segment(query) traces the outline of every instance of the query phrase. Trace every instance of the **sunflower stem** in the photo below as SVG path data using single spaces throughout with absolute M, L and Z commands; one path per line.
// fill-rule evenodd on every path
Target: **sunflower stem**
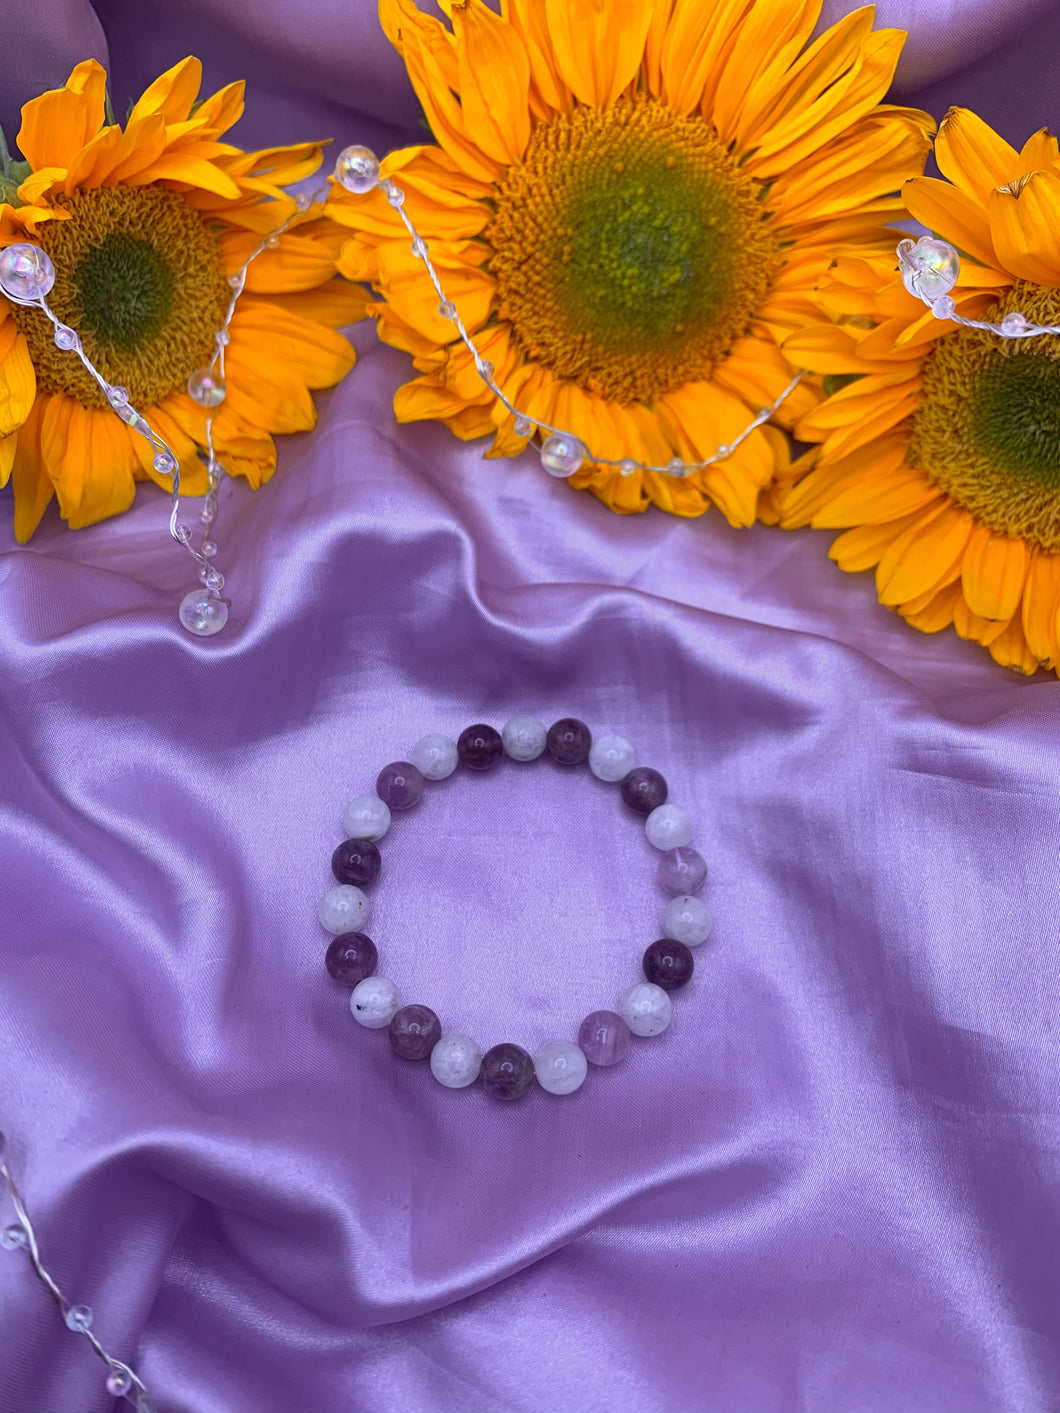
M 106 86 L 104 96 L 105 118 L 106 124 L 112 126 L 116 124 L 116 119 L 109 87 L 110 86 Z

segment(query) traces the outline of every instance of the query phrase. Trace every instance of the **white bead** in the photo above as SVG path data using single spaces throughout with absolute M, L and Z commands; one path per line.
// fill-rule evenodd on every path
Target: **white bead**
M 634 768 L 636 762 L 634 749 L 630 742 L 624 738 L 614 735 L 607 735 L 594 740 L 590 750 L 589 759 L 590 769 L 596 777 L 605 782 L 619 782 Z
M 897 248 L 900 269 L 905 287 L 913 295 L 932 302 L 940 296 L 948 294 L 957 283 L 961 267 L 959 255 L 951 245 L 934 237 L 924 236 L 915 242 L 908 238 L 901 241 Z
M 335 179 L 347 189 L 355 194 L 365 194 L 377 184 L 379 177 L 379 162 L 372 150 L 362 145 L 354 145 L 346 148 L 340 153 L 336 163 L 335 172 Z
M 391 824 L 391 812 L 386 803 L 377 797 L 365 795 L 356 798 L 348 806 L 343 817 L 343 828 L 348 837 L 372 840 L 378 840 L 386 834 Z
M 619 1012 L 633 1033 L 638 1036 L 649 1037 L 662 1033 L 669 1025 L 672 1017 L 672 1005 L 669 994 L 660 987 L 650 982 L 634 984 L 624 995 L 620 1003 Z
M 566 433 L 551 433 L 542 444 L 540 451 L 542 466 L 552 476 L 560 478 L 570 477 L 580 469 L 585 460 L 585 448 L 578 438 Z
M 646 833 L 650 843 L 656 848 L 664 851 L 677 847 L 686 846 L 691 840 L 693 827 L 690 816 L 683 809 L 671 804 L 663 804 L 650 813 L 645 822 Z
M 1000 329 L 1005 336 L 1012 337 L 1018 337 L 1026 332 L 1028 326 L 1028 322 L 1024 315 L 1016 310 L 1005 315 L 1000 322 Z
M 200 406 L 211 410 L 221 405 L 226 397 L 226 381 L 220 373 L 209 368 L 201 368 L 192 372 L 187 379 L 187 393 Z
M 400 995 L 394 983 L 383 977 L 375 975 L 366 978 L 355 987 L 351 994 L 351 1012 L 360 1025 L 370 1029 L 380 1029 L 386 1027 L 400 1006 Z
M 438 734 L 423 736 L 415 745 L 412 752 L 412 763 L 416 765 L 426 779 L 441 780 L 450 776 L 456 769 L 458 762 L 458 752 L 456 743 L 448 737 Z
M 368 898 L 360 888 L 352 885 L 337 885 L 324 894 L 319 907 L 319 920 L 326 930 L 336 936 L 358 931 L 367 919 L 369 911 Z
M 437 1042 L 430 1055 L 430 1067 L 435 1078 L 446 1088 L 462 1088 L 474 1082 L 480 1072 L 483 1055 L 477 1043 L 469 1036 L 461 1034 L 445 1034 Z
M 536 759 L 544 752 L 547 742 L 547 729 L 541 721 L 530 715 L 512 717 L 502 730 L 502 741 L 505 752 L 511 759 L 524 762 Z
M 207 589 L 193 589 L 182 599 L 179 609 L 179 619 L 184 629 L 197 636 L 211 636 L 221 631 L 227 622 L 229 610 L 226 602 Z
M 549 1093 L 560 1095 L 572 1093 L 580 1087 L 586 1078 L 588 1063 L 586 1056 L 579 1046 L 567 1040 L 557 1040 L 544 1045 L 535 1057 L 535 1072 L 538 1083 Z
M 93 1321 L 93 1310 L 86 1305 L 74 1305 L 67 1310 L 64 1318 L 67 1328 L 76 1333 L 83 1333 L 90 1329 Z
M 18 243 L 9 246 L 0 253 L 0 290 L 16 301 L 34 302 L 45 297 L 53 287 L 55 276 L 55 269 L 50 257 L 44 250 L 27 243 Z
M 690 895 L 676 896 L 666 905 L 663 916 L 663 932 L 665 936 L 691 947 L 701 944 L 709 935 L 712 928 L 712 919 L 709 911 L 699 898 Z

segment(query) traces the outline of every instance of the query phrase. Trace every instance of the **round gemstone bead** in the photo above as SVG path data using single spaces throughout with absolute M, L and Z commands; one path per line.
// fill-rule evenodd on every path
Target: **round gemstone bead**
M 501 735 L 491 725 L 477 724 L 464 729 L 457 742 L 459 759 L 464 766 L 474 770 L 485 770 L 495 766 L 501 757 L 503 748 Z
M 693 828 L 691 818 L 683 809 L 671 804 L 663 804 L 652 811 L 648 816 L 645 823 L 645 830 L 650 843 L 656 848 L 665 851 L 689 844 Z
M 70 351 L 77 347 L 78 341 L 78 335 L 75 330 L 63 324 L 58 324 L 54 332 L 54 340 L 57 347 L 64 351 Z
M 428 1007 L 412 1003 L 397 1010 L 389 1023 L 389 1042 L 394 1052 L 402 1058 L 412 1060 L 424 1060 L 430 1056 L 441 1037 L 441 1023 L 436 1013 Z
M 387 978 L 372 975 L 361 981 L 351 993 L 351 1012 L 360 1025 L 370 1029 L 381 1029 L 387 1027 L 400 1005 L 400 997 L 397 987 Z
M 534 1078 L 534 1062 L 530 1054 L 519 1046 L 511 1043 L 501 1043 L 491 1048 L 483 1058 L 481 1071 L 483 1086 L 491 1096 L 504 1100 L 516 1099 L 525 1093 Z
M 899 264 L 906 289 L 912 294 L 930 302 L 950 292 L 957 282 L 960 272 L 960 259 L 956 250 L 946 242 L 931 236 L 924 236 L 915 242 L 910 239 L 901 240 L 898 247 Z
M 426 780 L 438 781 L 447 778 L 455 771 L 459 760 L 456 742 L 443 735 L 431 734 L 420 739 L 413 748 L 412 756 L 413 762 Z
M 74 1332 L 81 1333 L 90 1329 L 93 1319 L 93 1311 L 87 1305 L 74 1305 L 65 1312 L 64 1320 L 67 1328 Z
M 215 593 L 205 588 L 195 588 L 183 597 L 179 609 L 179 618 L 183 627 L 192 634 L 204 637 L 211 636 L 221 631 L 227 623 L 229 612 L 228 604 Z
M 588 1062 L 584 1053 L 577 1044 L 564 1040 L 558 1040 L 545 1044 L 538 1052 L 533 1063 L 538 1084 L 549 1093 L 560 1095 L 570 1094 L 579 1088 L 586 1078 Z
M 457 313 L 457 309 L 453 302 L 446 299 L 441 301 L 438 310 L 440 317 L 449 320 L 455 320 Z
M 55 280 L 55 269 L 50 257 L 44 250 L 27 243 L 16 243 L 0 251 L 0 289 L 11 298 L 18 301 L 35 301 L 46 297 L 52 288 Z
M 956 311 L 956 302 L 952 296 L 948 295 L 943 295 L 934 300 L 932 307 L 932 311 L 937 318 L 942 319 L 947 319 L 952 318 Z
M 168 476 L 172 476 L 178 466 L 175 457 L 170 453 L 166 451 L 162 451 L 155 455 L 153 462 L 154 469 L 160 474 Z
M 646 980 L 668 991 L 674 991 L 686 985 L 691 978 L 694 968 L 694 957 L 686 945 L 674 939 L 664 938 L 654 942 L 646 949 L 643 959 L 643 969 Z
M 660 859 L 658 867 L 658 879 L 662 887 L 670 894 L 677 896 L 695 894 L 703 885 L 707 875 L 707 863 L 696 849 L 686 846 L 678 846 L 665 851 Z
M 1028 322 L 1024 315 L 1016 310 L 1005 314 L 1000 323 L 1001 332 L 1010 337 L 1017 337 L 1025 333 L 1028 327 Z
M 503 729 L 502 738 L 504 751 L 511 759 L 522 762 L 528 762 L 541 756 L 546 749 L 548 733 L 544 723 L 532 716 L 520 715 L 510 719 Z
M 0 1245 L 3 1249 L 11 1251 L 23 1249 L 29 1244 L 26 1229 L 17 1223 L 13 1223 L 0 1230 Z
M 636 767 L 621 781 L 621 793 L 624 802 L 637 813 L 646 816 L 666 802 L 668 791 L 667 784 L 663 776 L 657 771 L 648 767 Z
M 359 931 L 367 919 L 369 911 L 368 899 L 361 889 L 352 885 L 336 885 L 325 894 L 319 906 L 319 919 L 324 929 L 336 936 Z
M 331 863 L 332 872 L 338 883 L 363 887 L 373 883 L 380 873 L 381 865 L 381 854 L 375 843 L 367 839 L 348 838 L 335 849 Z
M 632 986 L 622 998 L 619 1009 L 630 1030 L 637 1036 L 648 1037 L 660 1034 L 669 1026 L 672 1016 L 672 1005 L 668 993 L 655 983 L 643 982 Z
M 386 834 L 391 824 L 391 813 L 389 807 L 376 796 L 364 796 L 356 797 L 346 808 L 343 818 L 343 827 L 348 837 L 372 840 L 378 840 Z
M 454 1089 L 466 1087 L 477 1079 L 481 1070 L 483 1055 L 478 1045 L 471 1037 L 461 1034 L 445 1034 L 436 1044 L 430 1055 L 430 1065 L 433 1076 L 445 1087 Z
M 618 469 L 622 477 L 627 478 L 635 474 L 639 468 L 637 462 L 631 458 L 622 458 L 618 464 Z
M 337 936 L 328 947 L 325 960 L 327 970 L 334 979 L 343 985 L 354 987 L 374 973 L 378 960 L 377 948 L 370 937 L 360 931 Z
M 695 946 L 704 942 L 712 929 L 712 920 L 708 910 L 701 900 L 695 897 L 682 895 L 674 898 L 667 904 L 663 916 L 663 930 L 666 936 L 690 946 Z
M 347 147 L 339 154 L 335 168 L 335 178 L 345 188 L 355 194 L 366 194 L 378 183 L 380 169 L 378 159 L 370 149 L 361 145 L 352 145 Z
M 529 437 L 533 430 L 533 424 L 529 419 L 524 416 L 519 416 L 515 418 L 513 425 L 513 430 L 516 436 L 521 437 Z
M 408 810 L 420 801 L 424 788 L 424 777 L 418 768 L 410 762 L 398 761 L 386 765 L 378 776 L 376 784 L 377 794 L 392 811 Z
M 589 754 L 589 763 L 592 773 L 600 780 L 611 783 L 618 782 L 624 779 L 635 766 L 634 747 L 624 738 L 609 734 L 594 741 Z
M 557 432 L 549 434 L 541 445 L 540 452 L 542 466 L 551 476 L 559 478 L 568 478 L 577 472 L 583 465 L 585 458 L 585 448 L 578 438 L 565 433 Z
M 204 408 L 211 409 L 218 407 L 224 402 L 226 395 L 226 381 L 219 373 L 208 368 L 202 368 L 192 372 L 187 381 L 187 391 L 192 400 Z
M 619 1063 L 626 1055 L 630 1046 L 631 1034 L 629 1027 L 621 1015 L 611 1010 L 597 1010 L 590 1014 L 582 1021 L 578 1034 L 578 1043 L 590 1063 L 600 1066 L 609 1066 Z
M 574 718 L 565 718 L 556 722 L 549 728 L 547 741 L 549 754 L 557 763 L 568 765 L 580 764 L 588 758 L 592 744 L 592 737 L 589 727 L 583 722 Z
M 106 1379 L 105 1384 L 106 1391 L 113 1396 L 120 1397 L 130 1392 L 133 1386 L 132 1378 L 125 1369 L 112 1367 Z

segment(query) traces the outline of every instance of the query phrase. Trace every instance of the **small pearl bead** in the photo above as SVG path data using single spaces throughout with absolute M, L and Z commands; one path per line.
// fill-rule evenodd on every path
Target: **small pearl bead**
M 347 933 L 358 932 L 367 919 L 369 911 L 368 898 L 361 889 L 354 885 L 336 885 L 325 894 L 319 906 L 319 919 L 323 927 L 330 933 L 340 936 Z
M 154 469 L 160 474 L 172 476 L 176 469 L 177 463 L 175 458 L 170 452 L 162 451 L 157 454 L 153 460 Z
M 1025 316 L 1016 310 L 1005 315 L 1000 322 L 1000 327 L 1003 333 L 1010 337 L 1016 337 L 1025 332 L 1028 326 Z M 939 301 L 935 301 L 935 313 L 937 313 Z
M 552 476 L 559 478 L 568 478 L 580 469 L 585 459 L 585 448 L 577 438 L 563 433 L 552 433 L 545 440 L 540 448 L 541 462 L 544 469 Z
M 457 310 L 455 305 L 452 301 L 444 300 L 439 305 L 438 310 L 440 317 L 449 320 L 454 320 L 457 314 Z
M 533 430 L 533 424 L 529 419 L 524 416 L 517 416 L 513 424 L 513 430 L 516 436 L 522 437 L 526 437 L 530 436 Z
M 480 1048 L 471 1037 L 461 1034 L 446 1034 L 441 1037 L 431 1052 L 430 1063 L 432 1074 L 444 1087 L 455 1089 L 468 1086 L 477 1079 L 481 1068 L 483 1056 Z
M 911 293 L 931 301 L 950 292 L 957 282 L 961 266 L 958 252 L 947 243 L 934 237 L 925 236 L 914 242 L 910 239 L 903 239 L 898 245 L 899 264 L 906 289 Z
M 644 982 L 633 985 L 624 995 L 618 1010 L 634 1035 L 648 1037 L 660 1034 L 669 1026 L 672 1016 L 672 1004 L 668 993 L 656 984 Z
M 541 756 L 546 749 L 547 739 L 547 729 L 542 721 L 528 715 L 522 715 L 511 718 L 503 729 L 502 737 L 504 751 L 511 759 L 522 762 L 534 760 Z
M 350 145 L 340 153 L 335 165 L 335 178 L 345 188 L 355 194 L 365 194 L 375 186 L 379 178 L 379 162 L 372 150 L 362 145 Z
M 77 347 L 79 337 L 74 329 L 60 323 L 56 328 L 54 334 L 54 340 L 57 346 L 64 351 L 70 351 Z
M 665 851 L 688 844 L 692 834 L 692 822 L 690 816 L 683 810 L 673 804 L 663 804 L 654 809 L 645 821 L 645 830 L 650 843 L 656 848 Z
M 125 1369 L 112 1368 L 106 1379 L 105 1386 L 108 1393 L 114 1396 L 122 1396 L 128 1393 L 133 1387 L 132 1379 Z
M 93 1311 L 87 1305 L 74 1305 L 67 1310 L 64 1318 L 67 1328 L 74 1332 L 81 1333 L 90 1329 L 93 1319 Z
M 191 399 L 204 408 L 213 409 L 221 405 L 226 397 L 226 380 L 218 373 L 205 367 L 192 372 L 187 381 L 187 390 Z
M 348 837 L 366 839 L 375 841 L 383 837 L 387 832 L 391 823 L 391 813 L 389 807 L 376 796 L 365 795 L 356 798 L 348 806 L 343 817 L 343 827 Z
M 433 734 L 422 737 L 413 748 L 412 761 L 426 779 L 436 781 L 448 778 L 456 769 L 458 762 L 457 742 L 443 735 Z
M 366 978 L 355 987 L 351 994 L 351 1012 L 360 1025 L 370 1029 L 382 1029 L 387 1027 L 400 1006 L 400 996 L 396 986 L 389 979 L 373 975 Z
M 55 269 L 50 257 L 40 248 L 27 243 L 20 243 L 6 247 L 0 254 L 0 289 L 13 299 L 33 301 L 46 297 L 52 288 L 55 278 Z
M 589 763 L 592 773 L 602 781 L 612 783 L 621 781 L 635 766 L 635 752 L 630 742 L 624 738 L 614 735 L 607 735 L 594 741 L 589 754 Z
M 227 603 L 215 594 L 203 588 L 191 590 L 182 600 L 179 609 L 179 619 L 184 629 L 197 636 L 211 636 L 221 631 L 227 622 L 229 611 Z
M 586 1078 L 588 1063 L 584 1052 L 574 1043 L 564 1040 L 556 1040 L 545 1045 L 538 1052 L 534 1060 L 536 1078 L 541 1087 L 551 1094 L 565 1095 L 573 1092 L 579 1088 Z
M 13 1251 L 25 1248 L 28 1243 L 28 1236 L 24 1227 L 17 1223 L 13 1223 L 0 1230 L 0 1247 L 6 1250 Z
M 687 895 L 674 898 L 667 904 L 663 916 L 663 931 L 666 936 L 691 947 L 701 944 L 709 935 L 712 928 L 711 914 L 701 900 L 693 896 Z

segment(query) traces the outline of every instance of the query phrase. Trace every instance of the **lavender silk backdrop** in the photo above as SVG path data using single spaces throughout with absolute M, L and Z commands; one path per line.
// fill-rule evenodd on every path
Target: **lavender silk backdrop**
M 29 550 L 13 545 L 8 499 L 0 500 L 0 675 L 3 845 L 0 1118 L 59 1283 L 95 1308 L 103 1342 L 140 1364 L 164 1413 L 1051 1413 L 1059 1407 L 1056 1039 L 1060 686 L 1005 676 L 977 648 L 911 633 L 825 558 L 826 539 L 648 516 L 621 521 L 523 461 L 489 464 L 436 428 L 395 429 L 388 400 L 407 363 L 359 329 L 360 367 L 324 406 L 318 433 L 286 443 L 281 474 L 260 496 L 229 486 L 220 529 L 235 611 L 226 636 L 203 644 L 181 634 L 173 609 L 188 580 L 153 492 L 117 522 L 72 535 L 49 519 Z M 421 734 L 527 710 L 627 732 L 696 818 L 717 925 L 669 1031 L 565 1100 L 537 1093 L 512 1108 L 440 1087 L 350 1020 L 345 995 L 325 976 L 315 909 L 344 803 Z M 663 905 L 642 831 L 590 775 L 539 764 L 441 784 L 388 835 L 370 931 L 401 990 L 487 1042 L 561 1037 L 631 982 Z M 2 101 L 7 109 L 88 52 L 112 57 L 119 96 L 190 48 L 204 52 L 211 82 L 249 73 L 258 103 L 248 140 L 323 134 L 395 142 L 414 109 L 367 5 L 338 0 L 7 4 Z M 1055 19 L 1031 4 L 895 4 L 885 18 L 915 24 L 906 93 L 929 79 L 931 103 L 977 102 L 1017 140 L 1055 115 Z M 21 1258 L 0 1258 L 0 1410 L 11 1413 L 104 1413 L 114 1408 L 86 1346 L 67 1334 Z M 934 29 L 945 13 L 961 19 L 969 46 Z

